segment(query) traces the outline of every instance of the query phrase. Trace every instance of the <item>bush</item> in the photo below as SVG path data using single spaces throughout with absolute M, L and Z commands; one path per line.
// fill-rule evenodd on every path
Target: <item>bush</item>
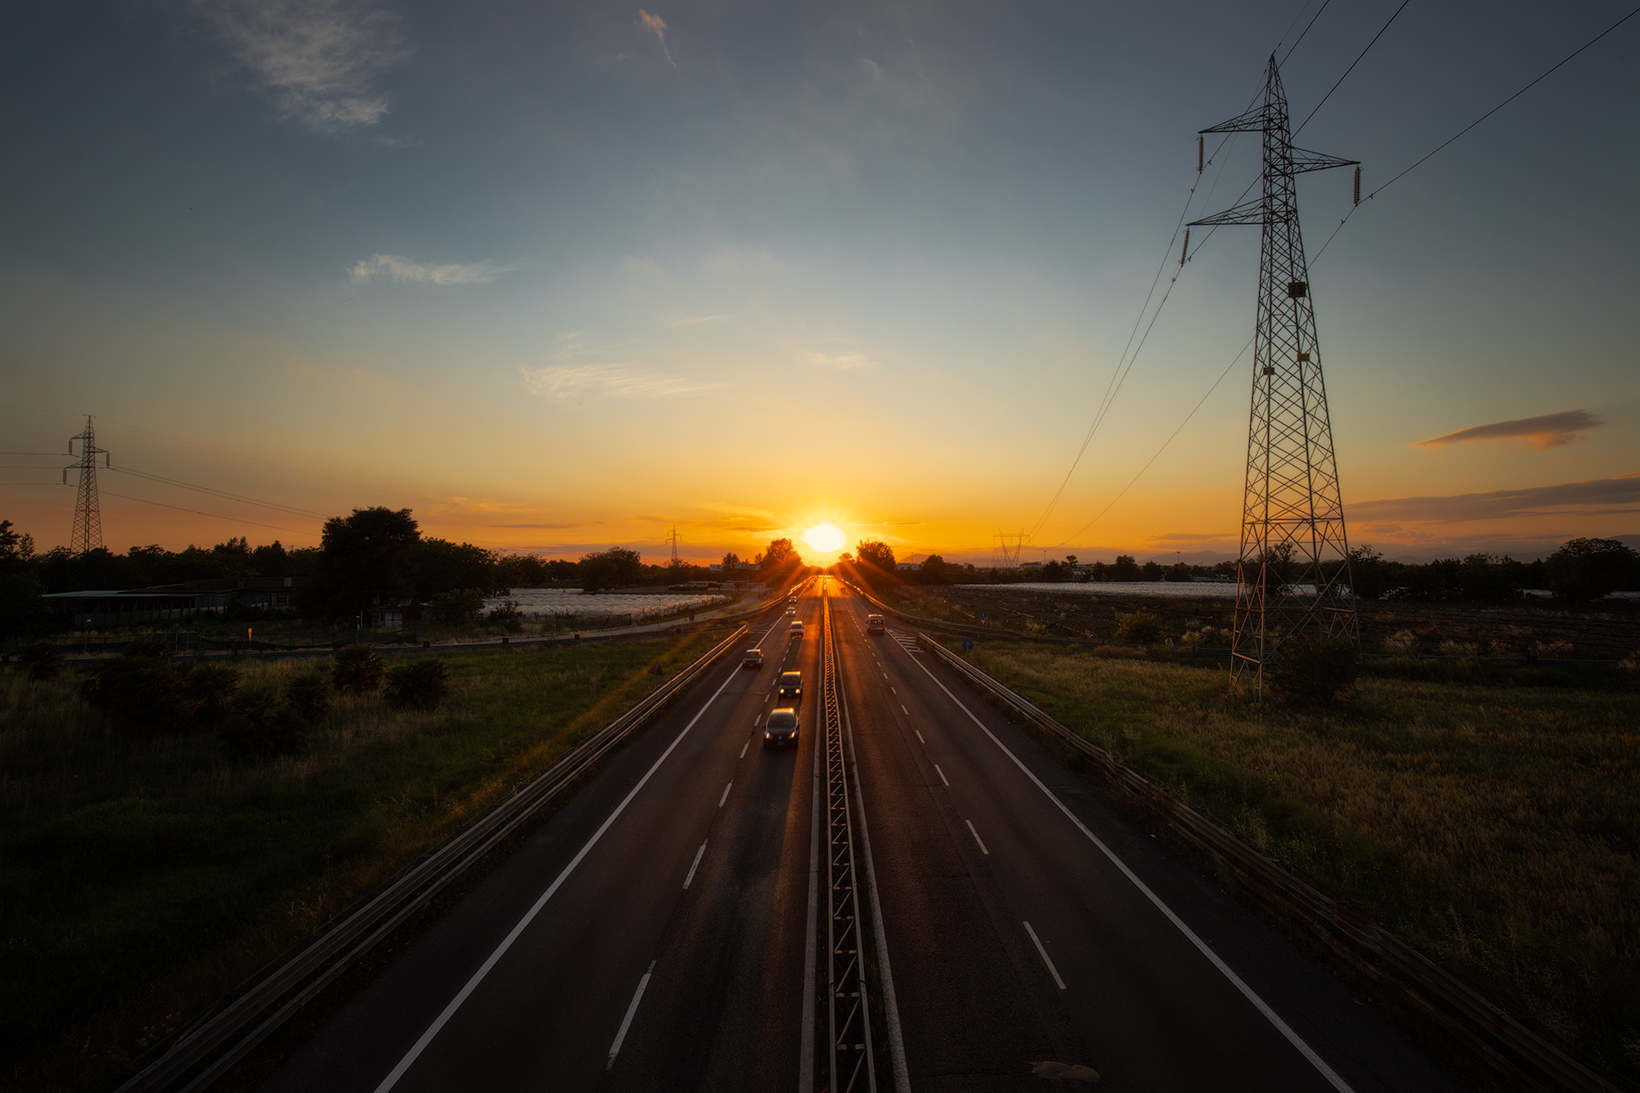
M 429 609 L 436 621 L 452 625 L 466 623 L 478 618 L 483 609 L 484 591 L 478 588 L 455 589 L 434 595 L 429 602 Z
M 1154 644 L 1164 640 L 1166 636 L 1165 629 L 1160 619 L 1153 613 L 1140 609 L 1120 623 L 1114 635 L 1116 641 L 1138 644 Z
M 502 626 L 508 633 L 519 633 L 522 629 L 524 615 L 519 609 L 519 604 L 515 601 L 505 601 L 499 606 L 491 610 L 487 616 L 487 621 L 492 624 Z
M 232 715 L 221 728 L 221 737 L 231 752 L 243 757 L 265 757 L 288 753 L 300 749 L 305 737 L 304 727 L 287 708 L 280 707 L 277 689 L 271 685 L 261 684 L 246 688 L 237 695 L 232 704 Z
M 448 694 L 448 673 L 443 660 L 426 659 L 395 667 L 387 674 L 386 698 L 393 707 L 404 709 L 431 709 L 436 707 Z
M 64 656 L 60 647 L 47 642 L 39 642 L 29 646 L 19 657 L 19 664 L 27 670 L 27 677 L 33 681 L 42 681 L 55 678 L 61 673 L 64 663 Z
M 218 723 L 229 714 L 239 685 L 239 672 L 237 667 L 227 664 L 205 664 L 195 666 L 185 677 L 187 697 L 195 717 L 209 724 Z
M 318 669 L 293 677 L 287 684 L 285 694 L 286 703 L 293 714 L 301 720 L 311 725 L 322 723 L 328 717 L 331 705 L 330 680 L 322 670 Z
M 1270 691 L 1281 700 L 1295 707 L 1326 707 L 1333 703 L 1341 689 L 1353 685 L 1360 671 L 1356 650 L 1347 639 L 1317 635 L 1293 637 L 1282 644 L 1267 669 L 1267 681 Z
M 81 686 L 82 694 L 93 707 L 126 726 L 147 732 L 179 729 L 188 716 L 185 679 L 171 659 L 168 646 L 159 639 L 145 639 L 132 643 L 120 658 L 106 663 Z
M 372 647 L 363 644 L 350 646 L 337 654 L 332 670 L 332 681 L 336 690 L 364 695 L 374 694 L 380 689 L 385 675 L 383 663 Z

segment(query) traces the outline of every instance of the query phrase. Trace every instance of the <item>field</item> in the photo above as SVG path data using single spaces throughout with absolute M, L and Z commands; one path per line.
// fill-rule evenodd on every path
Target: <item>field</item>
M 1640 651 L 1640 602 L 1608 601 L 1582 605 L 1540 600 L 1501 604 L 1447 604 L 1392 601 L 1363 601 L 1359 607 L 1363 649 L 1425 655 L 1522 657 L 1530 652 L 1546 659 L 1626 659 Z M 1168 598 L 1125 594 L 1120 582 L 1095 586 L 1065 585 L 1057 592 L 1006 586 L 902 587 L 889 593 L 899 607 L 925 617 L 978 626 L 983 613 L 989 626 L 1031 636 L 1109 641 L 1121 619 L 1142 610 L 1159 616 L 1172 643 L 1198 641 L 1205 646 L 1227 646 L 1233 621 L 1234 602 L 1223 595 Z
M 972 653 L 976 664 L 1016 688 L 1089 740 L 1113 752 L 1327 892 L 1340 896 L 1550 1035 L 1621 1074 L 1640 1078 L 1640 693 L 1627 672 L 1600 688 L 1507 686 L 1367 677 L 1351 699 L 1325 716 L 1251 707 L 1230 685 L 1227 671 L 1207 664 L 1129 659 L 1046 645 L 981 641 Z
M 146 737 L 115 727 L 81 699 L 77 675 L 33 683 L 14 670 L 0 674 L 0 926 L 6 972 L 0 995 L 0 1085 L 23 1090 L 87 1089 L 343 907 L 709 648 L 721 634 L 676 639 L 589 643 L 571 647 L 447 656 L 453 692 L 440 708 L 423 713 L 392 710 L 378 697 L 343 696 L 298 751 L 270 759 L 235 759 L 212 730 Z M 243 683 L 277 682 L 312 665 L 262 662 L 245 666 Z

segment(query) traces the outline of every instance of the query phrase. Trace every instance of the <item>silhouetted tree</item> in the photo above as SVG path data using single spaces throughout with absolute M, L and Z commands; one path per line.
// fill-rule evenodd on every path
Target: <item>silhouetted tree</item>
M 589 592 L 612 588 L 628 587 L 639 583 L 643 576 L 644 568 L 639 552 L 625 548 L 615 547 L 600 553 L 589 553 L 583 556 L 580 566 L 580 573 L 584 590 Z
M 1597 598 L 1614 591 L 1640 589 L 1640 554 L 1619 541 L 1612 539 L 1581 538 L 1569 541 L 1546 560 L 1547 587 L 1558 595 L 1569 599 L 1582 600 Z
M 361 613 L 369 626 L 370 606 L 397 602 L 415 591 L 415 550 L 420 540 L 419 528 L 409 509 L 393 510 L 383 507 L 356 509 L 348 518 L 333 517 L 323 527 L 318 570 L 303 598 L 315 613 L 338 618 Z

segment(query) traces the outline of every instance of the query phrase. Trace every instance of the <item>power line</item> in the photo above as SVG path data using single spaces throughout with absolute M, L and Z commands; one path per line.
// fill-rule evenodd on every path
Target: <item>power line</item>
M 103 495 L 139 502 L 202 516 L 282 531 L 300 535 L 311 534 L 306 531 L 265 524 L 237 517 L 233 517 L 184 508 L 147 499 L 114 493 L 110 491 L 102 490 Z
M 1082 534 L 1106 514 L 1133 486 L 1162 454 L 1239 362 L 1252 344 L 1254 339 L 1250 338 L 1242 348 L 1189 413 L 1150 459 L 1118 494 L 1092 519 L 1075 533 L 1054 545 L 1058 547 L 1069 544 L 1070 540 Z
M 323 514 L 279 503 L 263 501 L 214 488 L 186 482 L 127 467 L 111 468 L 114 472 L 126 474 L 160 483 L 204 493 L 245 504 L 258 506 L 295 515 L 321 520 L 329 518 Z
M 1355 60 L 1322 99 L 1293 132 L 1294 138 L 1301 131 L 1343 82 L 1404 9 L 1411 0 L 1405 0 L 1358 56 Z
M 1439 145 L 1421 158 L 1366 196 L 1369 201 L 1487 119 L 1629 20 L 1640 13 L 1640 7 L 1637 7 L 1513 94 Z M 1363 203 L 1353 206 L 1316 254 L 1317 261 L 1345 224 Z
M 1282 58 L 1280 63 L 1284 65 L 1286 61 L 1308 33 L 1330 2 L 1330 0 L 1324 0 L 1321 8 L 1317 10 L 1316 14 L 1306 26 L 1304 30 Z M 1293 22 L 1297 23 L 1297 18 L 1301 18 L 1303 13 L 1301 8 L 1299 15 Z M 1288 29 L 1289 33 L 1291 29 L 1291 23 Z M 1279 41 L 1276 48 L 1280 47 Z

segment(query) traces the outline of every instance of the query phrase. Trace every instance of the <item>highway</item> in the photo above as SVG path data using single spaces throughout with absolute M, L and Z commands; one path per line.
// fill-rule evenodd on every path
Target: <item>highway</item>
M 783 605 L 755 619 L 750 639 L 767 657 L 757 672 L 729 657 L 607 763 L 606 768 L 440 920 L 408 944 L 263 1084 L 264 1091 L 599 1090 L 657 1089 L 800 1090 L 812 1055 L 812 892 L 821 603 L 817 585 L 800 601 L 807 637 L 790 637 Z M 1015 728 L 916 648 L 910 633 L 866 634 L 866 603 L 824 578 L 831 591 L 844 703 L 874 867 L 900 1038 L 876 1046 L 885 1088 L 893 1088 L 896 1058 L 913 1090 L 1041 1089 L 1030 1066 L 1046 1061 L 1095 1069 L 1109 1090 L 1440 1090 L 1457 1088 L 1396 1030 Z M 761 732 L 779 671 L 801 669 L 806 689 L 797 748 L 763 750 Z

